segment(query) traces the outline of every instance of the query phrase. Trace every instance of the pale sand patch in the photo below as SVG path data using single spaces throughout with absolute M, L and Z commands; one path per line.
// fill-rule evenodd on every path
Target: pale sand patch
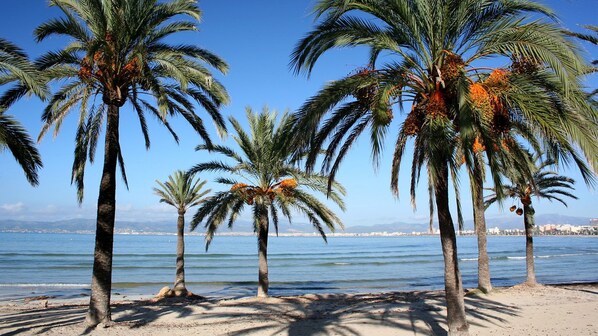
M 119 297 L 113 308 L 113 320 L 117 323 L 109 328 L 98 328 L 88 331 L 84 330 L 83 321 L 87 302 L 80 300 L 76 302 L 49 299 L 46 308 L 44 301 L 18 302 L 0 302 L 0 334 L 9 335 L 80 335 L 86 333 L 93 335 L 166 335 L 171 336 L 186 335 L 285 335 L 294 336 L 317 335 L 446 335 L 444 296 L 440 291 L 345 295 L 309 295 L 293 297 L 277 297 L 265 299 L 251 298 L 232 300 L 198 300 L 190 302 L 169 300 L 157 302 Z M 529 288 L 520 286 L 499 289 L 488 295 L 467 295 L 466 300 L 471 335 L 598 335 L 598 286 L 594 284 L 577 285 L 543 286 Z

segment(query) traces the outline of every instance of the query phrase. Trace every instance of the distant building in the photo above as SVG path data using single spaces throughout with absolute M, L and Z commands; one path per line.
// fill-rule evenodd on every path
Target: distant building
M 497 227 L 493 228 L 492 228 L 488 230 L 489 234 L 495 235 L 499 235 L 501 232 L 501 230 Z

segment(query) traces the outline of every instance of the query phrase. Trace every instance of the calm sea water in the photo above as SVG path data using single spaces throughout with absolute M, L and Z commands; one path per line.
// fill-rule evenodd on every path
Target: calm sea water
M 272 295 L 290 295 L 312 293 L 349 293 L 403 290 L 443 289 L 443 261 L 438 237 L 330 237 L 326 245 L 320 237 L 271 237 L 269 243 L 270 291 Z M 65 234 L 0 233 L 0 301 L 35 295 L 52 295 L 64 297 L 75 297 L 88 294 L 91 274 L 94 235 Z M 207 296 L 237 297 L 254 295 L 256 290 L 257 270 L 257 243 L 255 237 L 215 237 L 208 252 L 204 251 L 203 236 L 186 236 L 186 279 L 188 288 L 195 293 Z M 174 280 L 176 236 L 130 235 L 115 235 L 113 291 L 122 294 L 154 294 Z M 538 280 L 543 283 L 598 282 L 598 237 L 535 237 L 536 270 Z M 525 237 L 491 237 L 488 242 L 493 285 L 508 286 L 525 281 Z M 460 265 L 465 287 L 477 287 L 477 250 L 475 237 L 458 237 Z

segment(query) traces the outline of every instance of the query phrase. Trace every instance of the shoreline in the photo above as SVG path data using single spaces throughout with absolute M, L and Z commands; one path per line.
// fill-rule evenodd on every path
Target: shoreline
M 245 297 L 237 299 L 204 298 L 199 300 L 153 299 L 149 296 L 113 296 L 112 307 L 114 325 L 109 328 L 98 328 L 92 331 L 92 335 L 181 335 L 198 334 L 221 335 L 407 335 L 446 334 L 444 291 L 401 291 L 370 294 L 310 294 L 298 296 L 279 296 L 267 298 Z M 598 333 L 598 283 L 543 285 L 531 288 L 523 285 L 497 288 L 487 296 L 471 289 L 465 296 L 471 335 L 544 335 L 589 334 Z M 42 299 L 16 302 L 0 302 L 0 333 L 11 335 L 42 333 L 49 335 L 80 335 L 85 329 L 83 324 L 88 298 L 58 300 Z

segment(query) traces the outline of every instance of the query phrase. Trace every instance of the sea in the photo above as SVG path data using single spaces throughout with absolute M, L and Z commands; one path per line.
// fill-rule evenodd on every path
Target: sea
M 443 289 L 443 261 L 439 236 L 347 237 L 329 237 L 327 244 L 319 237 L 282 237 L 270 237 L 268 254 L 269 262 L 270 294 L 278 296 L 331 293 L 369 293 L 393 291 L 432 290 Z M 47 296 L 59 298 L 76 298 L 89 296 L 93 257 L 94 236 L 85 234 L 13 233 L 0 233 L 0 301 L 17 300 L 34 296 Z M 215 236 L 207 252 L 203 237 L 188 235 L 186 239 L 185 272 L 187 288 L 197 294 L 209 297 L 235 298 L 255 295 L 257 286 L 257 239 L 253 236 Z M 176 235 L 134 235 L 116 234 L 115 238 L 113 268 L 113 293 L 124 295 L 154 295 L 164 286 L 172 286 L 175 270 Z M 598 236 L 539 236 L 534 238 L 536 272 L 538 281 L 545 284 L 598 282 Z M 511 286 L 525 281 L 525 236 L 488 236 L 488 245 L 493 286 Z M 457 237 L 459 262 L 465 288 L 477 287 L 477 251 L 476 238 L 471 236 Z

